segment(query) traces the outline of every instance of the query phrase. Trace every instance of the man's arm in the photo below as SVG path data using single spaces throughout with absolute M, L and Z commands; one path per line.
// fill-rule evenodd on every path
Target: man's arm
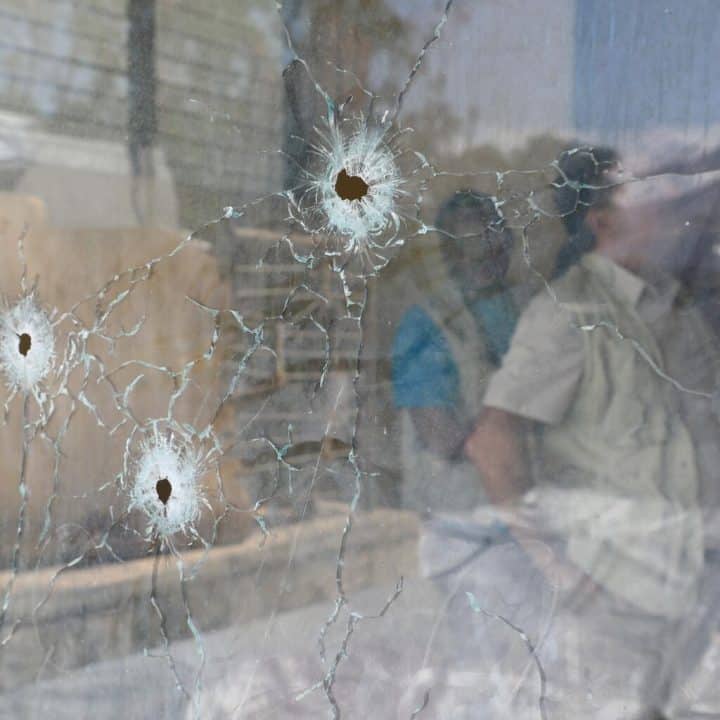
M 527 518 L 522 517 L 521 503 L 523 496 L 531 487 L 530 470 L 526 445 L 526 433 L 528 421 L 515 414 L 497 408 L 485 407 L 474 430 L 465 443 L 465 454 L 478 470 L 484 487 L 489 499 L 501 512 L 503 519 L 518 542 L 538 567 L 544 568 L 550 560 L 543 544 L 538 542 Z
M 482 413 L 473 432 L 466 440 L 464 448 L 466 456 L 478 469 L 490 501 L 496 505 L 512 504 L 520 500 L 525 492 L 531 488 L 530 473 L 526 445 L 527 421 L 517 415 L 495 408 L 485 408 Z
M 501 409 L 485 407 L 474 430 L 465 443 L 465 454 L 477 468 L 490 501 L 502 511 L 503 519 L 516 540 L 534 564 L 548 579 L 552 584 L 566 589 L 583 587 L 592 588 L 594 584 L 588 575 L 568 561 L 556 558 L 552 550 L 543 537 L 542 528 L 535 527 L 534 518 L 523 512 L 520 504 L 526 492 L 532 488 L 532 482 L 526 440 L 530 427 L 530 421 Z

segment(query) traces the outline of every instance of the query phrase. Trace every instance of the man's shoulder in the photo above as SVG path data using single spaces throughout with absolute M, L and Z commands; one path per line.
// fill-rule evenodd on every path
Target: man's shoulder
M 587 284 L 587 274 L 585 270 L 577 265 L 575 265 L 560 276 L 551 280 L 545 280 L 539 290 L 531 299 L 525 309 L 525 314 L 536 315 L 543 315 L 550 311 L 559 312 L 567 302 L 582 302 L 589 299 Z
M 545 283 L 540 290 L 531 300 L 523 313 L 526 321 L 535 321 L 545 318 L 550 314 L 561 315 L 565 318 L 604 311 L 605 298 L 599 296 L 596 291 L 591 272 L 581 263 L 576 263 L 559 277 Z
M 569 349 L 577 350 L 582 347 L 582 335 L 579 327 L 581 318 L 587 315 L 585 311 L 598 307 L 588 290 L 587 273 L 581 268 L 574 266 L 560 277 L 544 285 L 530 301 L 520 316 L 515 334 L 519 343 L 532 347 L 544 348 L 548 351 L 553 349 L 559 352 L 565 352 Z
M 560 276 L 552 281 L 550 286 L 560 302 L 585 302 L 592 299 L 592 292 L 591 273 L 581 260 L 567 270 Z

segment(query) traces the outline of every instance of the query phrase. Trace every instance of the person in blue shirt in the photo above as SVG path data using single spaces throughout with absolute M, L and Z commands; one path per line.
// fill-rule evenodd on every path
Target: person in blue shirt
M 482 665 L 482 653 L 490 650 L 505 659 L 509 651 L 502 640 L 489 646 L 478 634 L 482 628 L 470 615 L 464 590 L 474 590 L 474 580 L 489 578 L 514 592 L 515 584 L 508 581 L 508 573 L 517 571 L 517 552 L 508 539 L 508 529 L 488 514 L 479 471 L 464 456 L 464 445 L 481 412 L 486 384 L 508 349 L 518 315 L 506 279 L 514 241 L 491 197 L 468 189 L 455 193 L 441 205 L 435 223 L 441 261 L 424 263 L 435 285 L 407 308 L 396 329 L 392 349 L 392 384 L 395 404 L 401 420 L 402 506 L 418 513 L 422 519 L 418 549 L 419 571 L 445 599 L 442 613 L 448 616 L 441 638 L 453 648 L 449 656 L 440 652 L 440 664 L 430 666 L 431 677 L 419 674 L 416 680 L 421 687 L 433 686 L 435 712 L 456 715 L 463 710 L 452 694 L 451 675 Z
M 407 309 L 396 330 L 392 350 L 392 382 L 394 401 L 402 420 L 403 505 L 426 515 L 444 511 L 469 510 L 481 500 L 481 485 L 475 469 L 464 459 L 463 446 L 480 411 L 486 378 L 498 367 L 509 345 L 517 317 L 515 305 L 505 280 L 514 241 L 491 197 L 471 190 L 457 191 L 441 205 L 435 222 L 444 266 L 445 279 L 437 291 L 429 293 Z

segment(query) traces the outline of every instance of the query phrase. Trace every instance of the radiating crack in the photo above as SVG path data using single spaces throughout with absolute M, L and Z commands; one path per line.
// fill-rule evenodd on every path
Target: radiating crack
M 481 606 L 473 593 L 468 591 L 466 595 L 472 611 L 498 621 L 513 631 L 521 640 L 527 648 L 537 669 L 540 687 L 539 692 L 538 703 L 539 713 L 541 720 L 547 720 L 546 695 L 546 685 L 547 683 L 545 671 L 536 650 L 534 645 L 524 630 L 502 615 L 487 610 Z
M 202 583 L 201 571 L 226 522 L 242 513 L 255 519 L 263 544 L 273 533 L 272 505 L 284 491 L 298 504 L 287 561 L 275 596 L 267 602 L 265 638 L 267 642 L 291 589 L 304 521 L 309 517 L 328 451 L 333 445 L 343 404 L 351 394 L 350 439 L 339 461 L 351 477 L 343 525 L 336 542 L 333 593 L 316 639 L 323 675 L 295 698 L 299 701 L 311 692 L 322 693 L 333 719 L 345 714 L 336 692 L 336 680 L 364 620 L 386 618 L 403 589 L 402 577 L 376 616 L 356 612 L 345 572 L 356 520 L 373 474 L 369 471 L 372 449 L 362 446 L 360 429 L 365 400 L 362 393 L 371 278 L 381 283 L 404 245 L 421 244 L 430 233 L 468 244 L 478 239 L 480 233 L 451 234 L 421 219 L 428 179 L 495 182 L 493 203 L 505 226 L 518 233 L 524 266 L 561 312 L 567 313 L 552 284 L 533 264 L 528 233 L 544 220 L 563 216 L 543 206 L 540 189 L 549 170 L 561 176 L 557 183 L 573 184 L 556 161 L 542 168 L 499 170 L 460 170 L 439 167 L 428 148 L 415 146 L 412 130 L 398 124 L 407 99 L 446 30 L 455 0 L 448 0 L 396 93 L 381 97 L 361 75 L 329 59 L 325 63 L 355 95 L 327 90 L 322 81 L 323 71 L 301 55 L 288 27 L 282 26 L 291 61 L 284 75 L 305 74 L 322 106 L 302 140 L 310 154 L 298 160 L 281 150 L 295 166 L 298 181 L 242 204 L 220 208 L 166 251 L 117 273 L 63 307 L 48 307 L 41 278 L 30 287 L 24 249 L 27 225 L 17 241 L 22 270 L 18 292 L 9 293 L 0 309 L 0 372 L 7 387 L 2 428 L 10 428 L 10 412 L 19 411 L 22 423 L 17 493 L 19 499 L 7 580 L 0 597 L 0 652 L 10 652 L 17 630 L 31 623 L 44 653 L 36 677 L 57 669 L 56 646 L 42 637 L 42 616 L 64 575 L 102 556 L 118 563 L 126 559 L 113 547 L 112 532 L 133 529 L 153 561 L 150 594 L 143 599 L 154 611 L 160 639 L 159 655 L 196 720 L 202 717 L 208 663 L 205 637 L 190 602 L 192 582 Z M 148 318 L 134 309 L 127 326 L 117 327 L 117 317 L 169 262 L 187 250 L 193 241 L 223 228 L 252 226 L 252 213 L 267 202 L 279 215 L 273 243 L 248 242 L 258 275 L 274 264 L 273 256 L 286 256 L 293 280 L 277 286 L 273 309 L 251 310 L 252 292 L 234 298 L 229 309 L 194 297 L 177 298 L 210 325 L 189 360 L 147 359 L 140 351 L 122 363 L 112 360 L 115 349 L 138 340 Z M 123 446 L 117 457 L 107 458 L 108 470 L 83 497 L 109 498 L 101 528 L 81 527 L 80 549 L 65 557 L 26 616 L 11 617 L 18 575 L 33 563 L 23 561 L 29 533 L 28 504 L 36 489 L 28 478 L 28 460 L 43 449 L 51 454 L 47 496 L 34 543 L 39 571 L 44 552 L 50 552 L 62 527 L 57 514 L 61 499 L 74 498 L 64 474 L 69 433 L 84 412 L 94 427 Z M 275 337 L 278 332 L 308 332 L 320 347 L 306 387 L 309 413 L 328 401 L 309 461 L 295 461 L 297 426 L 289 419 L 273 432 L 263 420 L 279 381 L 246 413 L 244 423 L 228 430 L 222 418 L 236 410 L 257 363 L 282 361 Z M 182 680 L 173 652 L 175 640 L 159 595 L 159 565 L 173 561 L 178 579 L 172 590 L 182 602 L 185 636 L 191 638 L 197 659 L 191 682 Z M 273 473 L 268 483 L 248 503 L 234 502 L 221 476 L 221 462 L 244 454 L 265 453 Z M 568 312 L 568 324 L 585 333 L 606 332 L 631 346 L 655 374 L 680 392 L 719 403 L 717 392 L 689 387 L 667 373 L 643 345 L 606 319 L 579 324 Z M 535 646 L 522 629 L 503 616 L 483 609 L 472 593 L 466 593 L 472 611 L 502 623 L 523 641 L 539 674 L 539 717 L 546 719 L 546 677 Z M 628 172 L 607 188 L 672 174 L 691 175 L 709 170 L 713 157 L 695 162 L 663 164 L 646 174 Z M 340 351 L 333 332 L 347 326 L 354 342 L 346 378 L 341 378 L 334 396 L 333 374 Z M 138 400 L 152 377 L 160 377 L 168 388 L 156 413 L 145 412 Z M 235 117 L 193 97 L 189 102 L 211 122 L 220 117 L 241 130 Z M 211 361 L 222 364 L 217 391 L 199 386 L 198 374 Z M 255 682 L 258 658 L 235 711 L 242 712 Z M 202 397 L 184 418 L 181 406 L 199 388 Z M 410 716 L 416 718 L 430 705 L 430 688 Z M 332 646 L 333 629 L 345 621 L 343 638 Z M 184 551 L 200 547 L 199 558 L 189 562 Z M 304 487 L 298 477 L 306 469 L 310 477 Z M 527 183 L 521 191 L 514 188 L 514 181 Z M 284 2 L 275 3 L 281 19 Z

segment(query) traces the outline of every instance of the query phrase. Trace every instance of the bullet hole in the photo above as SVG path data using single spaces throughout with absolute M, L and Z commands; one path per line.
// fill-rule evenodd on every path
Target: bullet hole
M 27 333 L 23 333 L 18 336 L 19 338 L 19 351 L 21 355 L 26 356 L 31 348 L 31 336 Z
M 172 490 L 172 486 L 167 478 L 161 478 L 156 484 L 156 489 L 158 497 L 163 504 L 166 505 L 171 495 Z
M 337 175 L 335 186 L 335 191 L 340 198 L 347 201 L 359 200 L 366 196 L 370 186 L 359 176 L 349 176 L 344 167 Z

